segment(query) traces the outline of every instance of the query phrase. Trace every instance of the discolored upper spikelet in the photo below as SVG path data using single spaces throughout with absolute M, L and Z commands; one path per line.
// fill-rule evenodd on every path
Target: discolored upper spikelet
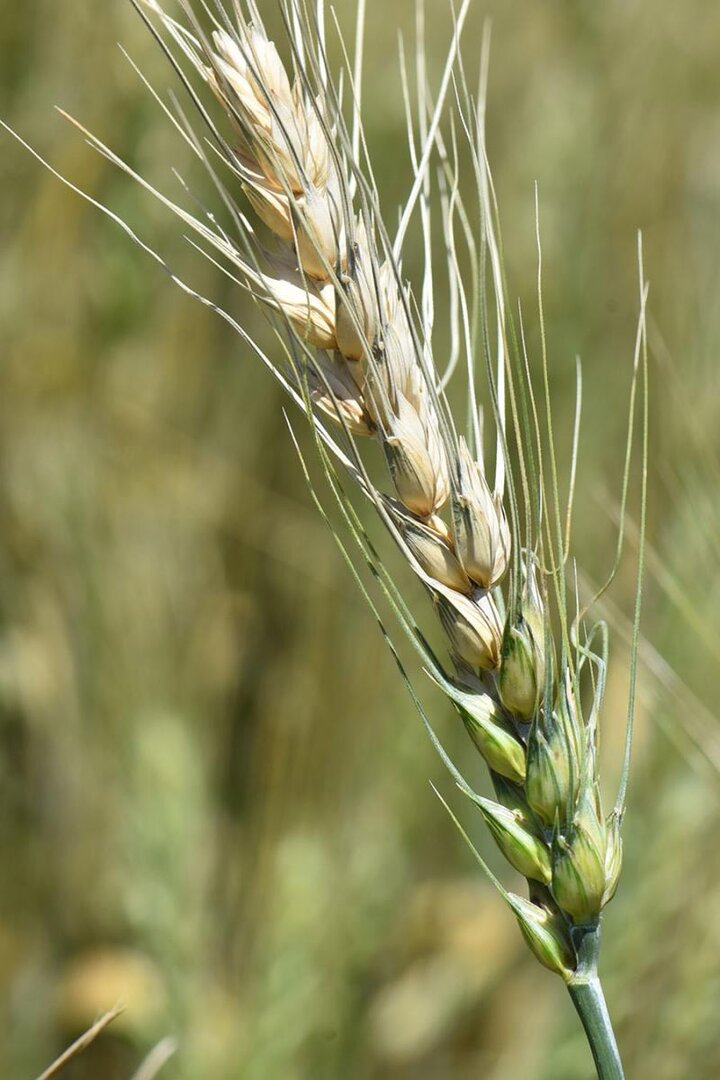
M 464 438 L 460 437 L 457 458 L 457 487 L 453 494 L 452 505 L 455 540 L 459 557 L 468 575 L 483 588 L 492 588 L 502 580 L 507 570 L 510 551 L 510 535 L 507 520 L 499 498 L 491 493 L 481 465 L 472 459 Z
M 341 359 L 334 359 L 326 354 L 318 354 L 312 365 L 308 366 L 306 374 L 311 400 L 329 417 L 340 423 L 344 423 L 352 433 L 365 436 L 373 434 L 374 426 L 364 406 L 363 398 L 351 371 Z
M 432 579 L 462 593 L 470 593 L 473 587 L 452 548 L 450 539 L 442 528 L 443 522 L 436 517 L 422 520 L 410 514 L 401 504 L 395 503 L 389 507 L 410 551 L 417 560 L 422 570 Z
M 428 517 L 437 512 L 446 502 L 449 492 L 449 484 L 446 455 L 433 414 L 428 408 L 420 415 L 403 395 L 398 395 L 397 410 L 388 420 L 384 446 L 389 467 L 399 498 L 409 510 L 421 517 Z
M 344 356 L 354 360 L 361 360 L 376 339 L 379 325 L 379 308 L 375 285 L 373 267 L 373 255 L 362 218 L 357 225 L 355 236 L 351 245 L 346 271 L 341 277 L 344 292 L 338 297 L 337 312 L 337 327 L 338 345 Z
M 493 670 L 498 664 L 502 632 L 497 611 L 491 596 L 487 593 L 473 599 L 445 588 L 435 593 L 434 598 L 439 611 L 441 622 L 453 648 L 460 658 L 472 668 L 487 671 Z
M 337 349 L 335 317 L 335 294 L 332 285 L 326 284 L 317 287 L 306 281 L 295 271 L 287 269 L 282 277 L 272 278 L 266 275 L 262 275 L 262 282 L 273 304 L 286 315 L 301 338 L 316 348 L 332 351 Z
M 249 26 L 240 29 L 240 37 L 236 40 L 223 30 L 213 32 L 213 41 L 216 51 L 213 61 L 212 84 L 239 132 L 245 149 L 258 163 L 265 176 L 281 190 L 285 188 L 295 194 L 303 193 L 307 185 L 322 186 L 327 184 L 329 175 L 329 150 L 326 137 L 316 111 L 317 103 L 305 105 L 298 85 L 293 89 L 274 45 L 256 28 Z

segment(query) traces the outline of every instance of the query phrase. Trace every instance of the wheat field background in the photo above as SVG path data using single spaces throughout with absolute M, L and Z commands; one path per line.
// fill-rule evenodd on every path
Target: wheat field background
M 0 139 L 0 1038 L 0 1077 L 30 1080 L 104 1008 L 123 998 L 127 1011 L 67 1072 L 68 1080 L 125 1080 L 159 1038 L 175 1035 L 179 1048 L 161 1075 L 182 1080 L 586 1080 L 592 1067 L 561 984 L 528 959 L 513 921 L 480 877 L 427 782 L 453 796 L 383 642 L 311 500 L 284 422 L 280 393 L 219 319 L 184 295 L 106 219 L 58 183 L 9 137 Z M 488 145 L 500 204 L 511 291 L 529 314 L 530 346 L 537 345 L 533 184 L 539 184 L 552 387 L 561 439 L 570 446 L 577 353 L 584 364 L 585 408 L 575 539 L 582 578 L 596 582 L 612 563 L 631 363 L 638 307 L 636 230 L 644 235 L 652 371 L 649 551 L 640 708 L 621 888 L 605 917 L 604 977 L 629 1075 L 637 1080 L 710 1080 L 720 1074 L 720 572 L 720 74 L 720 8 L 698 1 L 475 0 L 463 43 L 469 69 L 477 71 L 483 21 L 493 18 Z M 167 190 L 177 193 L 174 165 L 210 198 L 209 188 L 117 48 L 120 41 L 161 90 L 173 79 L 129 4 L 0 0 L 0 114 L 66 175 L 124 216 L 198 286 L 264 333 L 254 309 L 188 247 L 173 220 L 86 146 L 52 108 L 60 104 Z M 387 217 L 410 186 L 397 58 L 397 31 L 412 35 L 413 3 L 369 1 L 364 121 Z M 606 606 L 614 634 L 603 744 L 605 777 L 617 779 L 627 684 L 627 631 L 632 608 L 635 502 L 630 505 L 628 556 Z M 437 80 L 452 21 L 444 0 L 427 0 L 429 65 Z M 444 711 L 437 726 L 461 760 L 466 736 Z M 460 811 L 495 867 L 478 817 Z M 417 280 L 420 251 L 411 246 L 404 271 Z M 354 4 L 339 0 L 339 18 L 351 26 Z

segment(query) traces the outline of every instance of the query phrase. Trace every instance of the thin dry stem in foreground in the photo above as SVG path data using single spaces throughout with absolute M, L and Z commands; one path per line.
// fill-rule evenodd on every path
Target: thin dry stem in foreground
M 72 1060 L 86 1049 L 124 1010 L 124 1005 L 117 1005 L 102 1016 L 52 1063 L 36 1080 L 52 1080 L 59 1075 Z

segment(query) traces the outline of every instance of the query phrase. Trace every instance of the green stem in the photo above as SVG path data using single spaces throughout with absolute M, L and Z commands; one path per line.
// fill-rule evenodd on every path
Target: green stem
M 578 931 L 582 936 L 577 944 L 579 962 L 577 970 L 567 984 L 569 993 L 583 1025 L 597 1070 L 598 1080 L 624 1080 L 624 1072 L 597 969 L 600 932 L 598 928 Z

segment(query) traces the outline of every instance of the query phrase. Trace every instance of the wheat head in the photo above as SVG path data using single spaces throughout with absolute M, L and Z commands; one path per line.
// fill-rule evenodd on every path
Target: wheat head
M 198 217 L 149 185 L 95 136 L 85 132 L 93 145 L 157 196 L 195 232 L 210 258 L 220 258 L 234 280 L 277 319 L 277 355 L 269 355 L 226 311 L 222 313 L 310 419 L 325 472 L 361 561 L 367 561 L 433 680 L 449 698 L 489 769 L 495 798 L 478 795 L 447 756 L 416 696 L 427 729 L 461 790 L 474 803 L 508 864 L 526 881 L 526 897 L 506 889 L 482 864 L 511 909 L 534 956 L 575 989 L 575 1004 L 595 977 L 600 916 L 618 886 L 633 703 L 631 690 L 625 768 L 617 799 L 608 814 L 603 808 L 599 787 L 598 722 L 605 682 L 607 645 L 603 624 L 588 624 L 572 589 L 568 548 L 571 499 L 560 505 L 544 344 L 539 393 L 507 303 L 496 209 L 484 142 L 484 81 L 477 97 L 469 92 L 458 48 L 468 0 L 458 13 L 440 86 L 433 100 L 426 86 L 422 39 L 417 46 L 417 137 L 408 123 L 414 181 L 394 236 L 384 221 L 361 126 L 361 60 L 363 3 L 359 3 L 356 61 L 347 60 L 342 79 L 333 79 L 328 69 L 323 4 L 310 9 L 300 0 L 283 0 L 287 61 L 269 38 L 254 0 L 203 6 L 203 19 L 185 2 L 180 22 L 153 0 L 132 0 L 182 77 L 198 123 L 162 104 L 173 124 L 208 169 L 233 226 L 225 230 L 212 215 Z M 404 593 L 369 540 L 344 487 L 343 473 L 361 491 L 381 519 L 432 603 L 446 642 L 447 661 L 430 648 Z M 443 234 L 442 268 L 451 326 L 450 354 L 440 368 L 434 355 L 434 309 L 439 300 L 431 218 L 434 199 Z M 425 275 L 418 298 L 402 273 L 403 244 L 412 220 L 419 220 L 425 253 Z M 477 224 L 460 191 L 457 140 L 461 136 L 469 152 L 477 194 Z M 466 371 L 467 422 L 459 423 L 448 403 L 445 388 L 457 369 Z M 378 483 L 363 446 L 378 443 L 386 466 L 386 484 Z M 452 96 L 455 113 L 451 144 L 446 143 L 441 122 Z M 491 417 L 494 476 L 488 475 L 484 417 Z M 645 287 L 633 371 L 642 370 Z M 482 408 L 476 387 L 481 377 L 487 386 Z M 209 94 L 196 93 L 190 75 L 203 83 Z M 634 380 L 628 432 L 634 417 Z

